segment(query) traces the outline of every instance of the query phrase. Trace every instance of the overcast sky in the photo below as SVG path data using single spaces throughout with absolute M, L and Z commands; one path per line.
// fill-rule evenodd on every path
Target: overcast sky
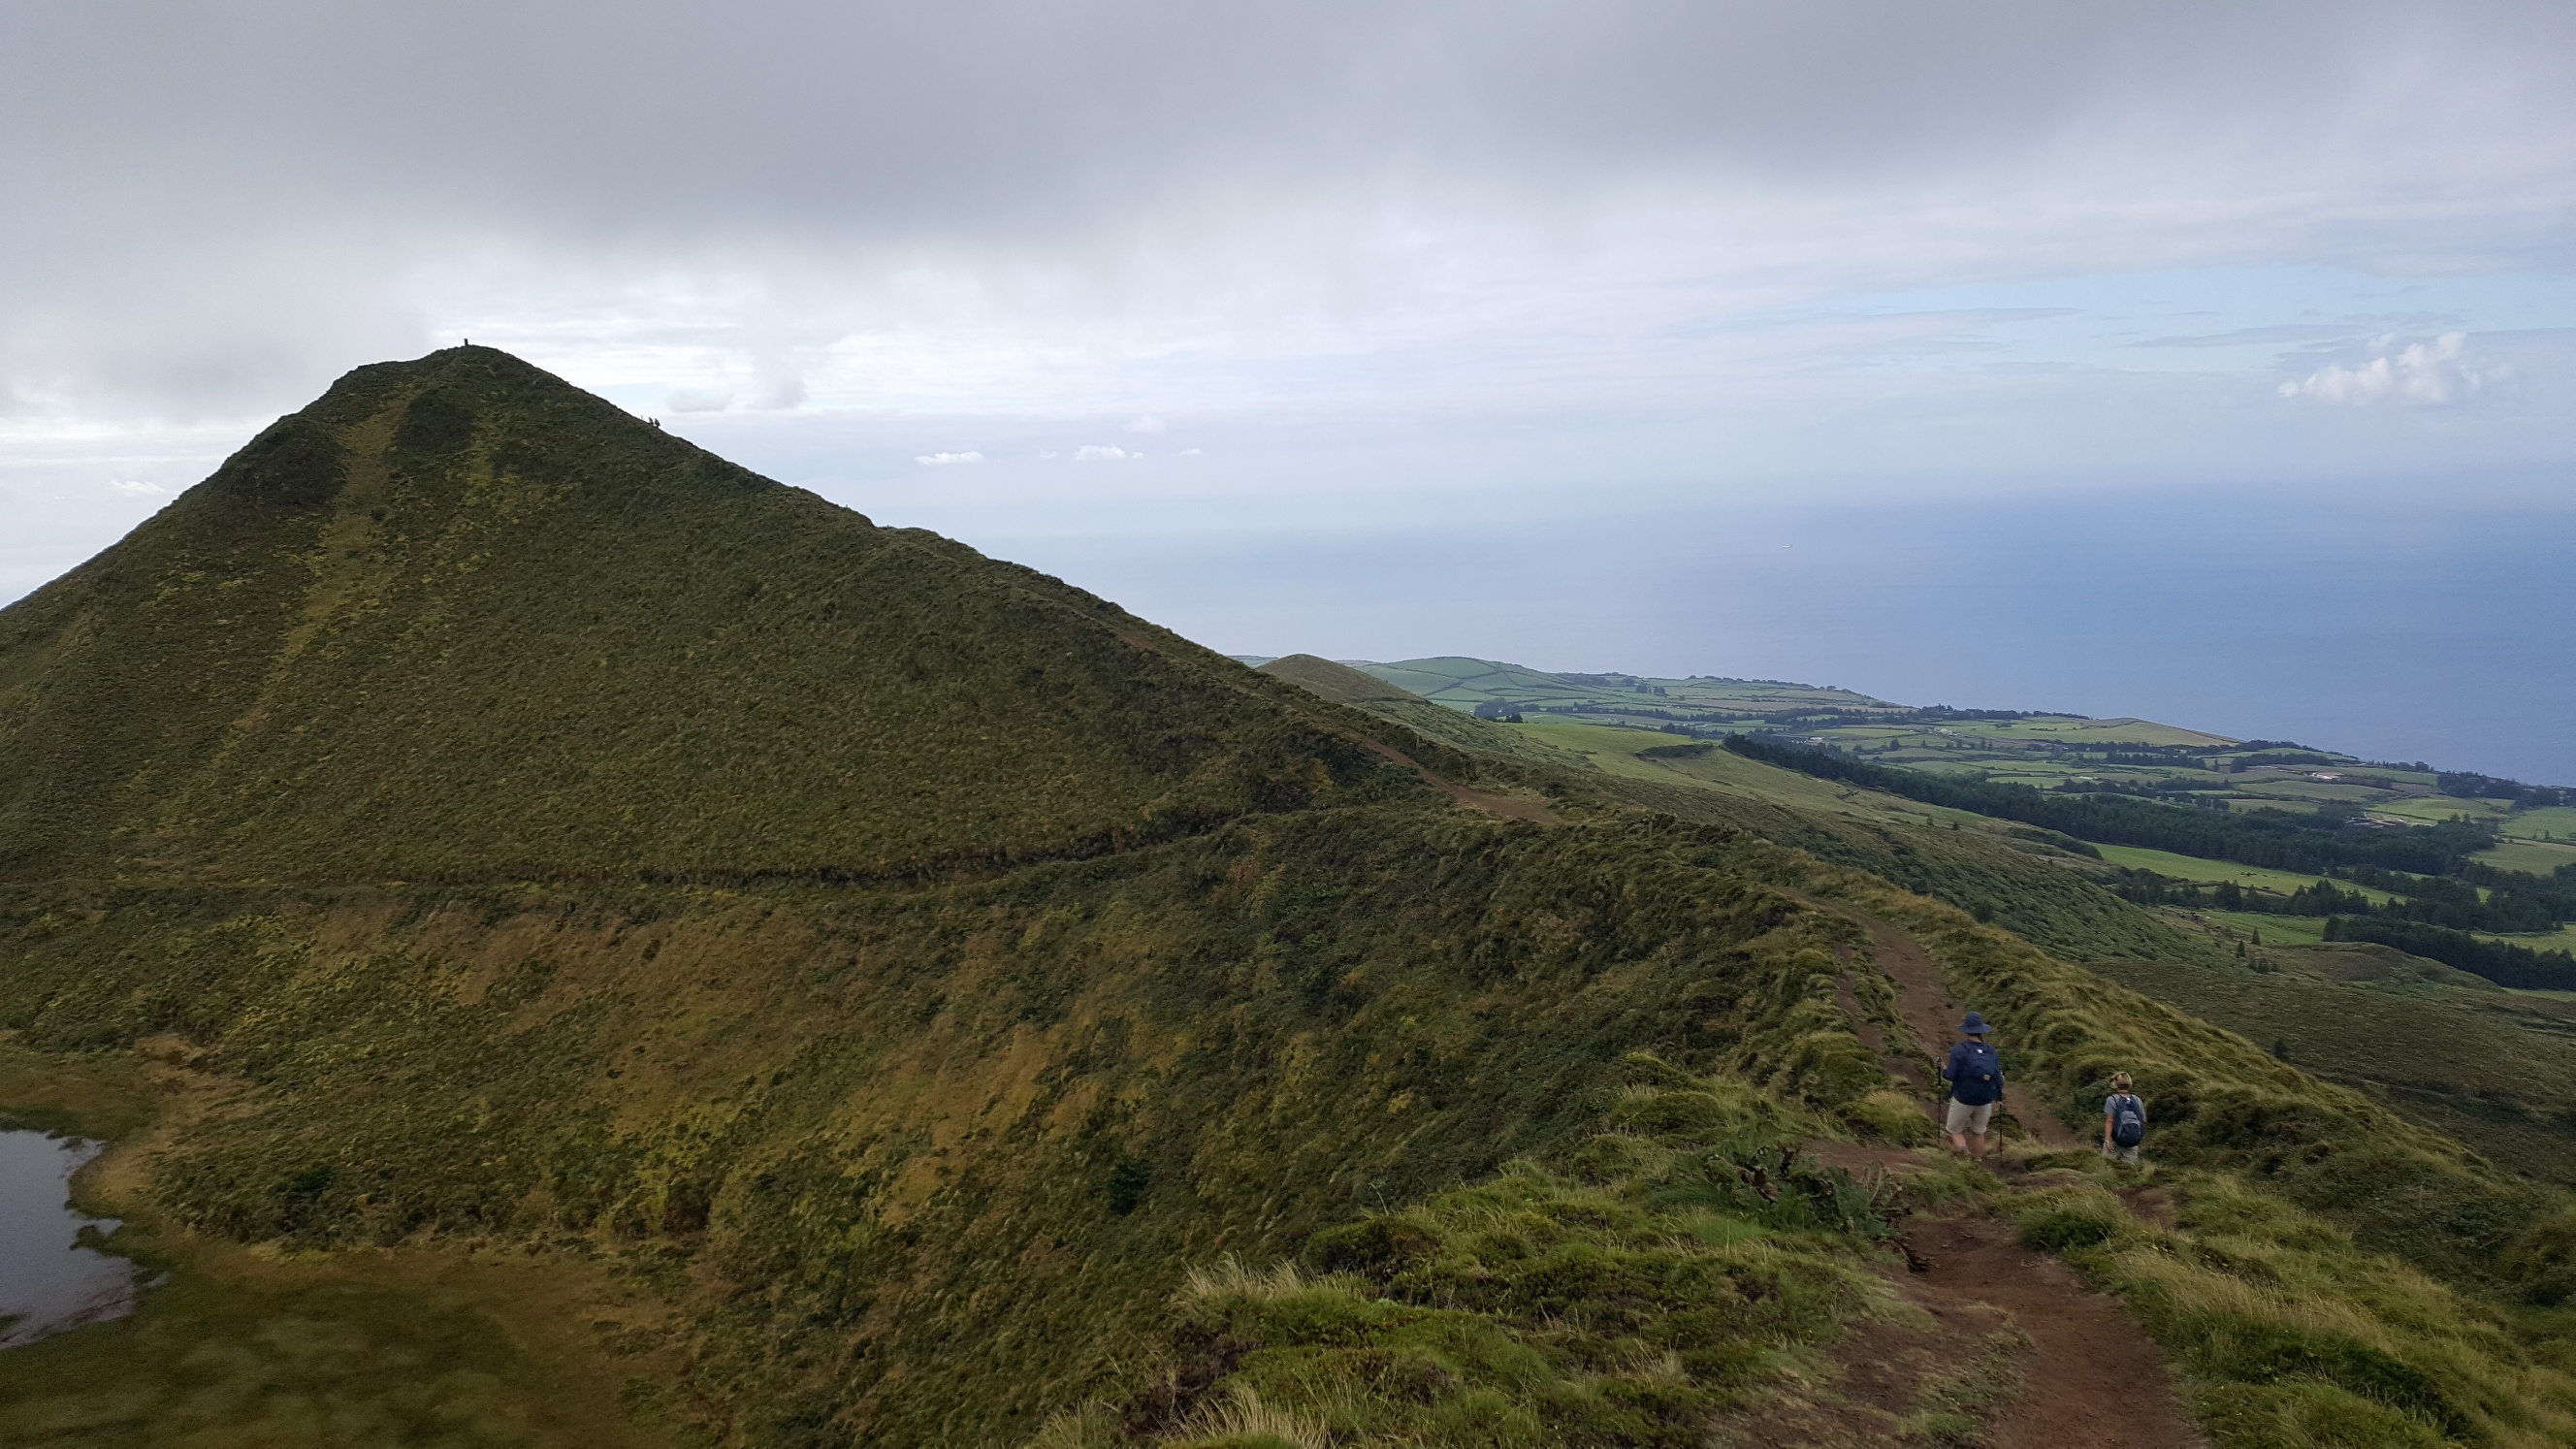
M 1827 675 L 1864 654 L 1586 605 L 1617 585 L 1569 586 L 1545 629 L 1511 626 L 1477 596 L 1617 577 L 1621 549 L 1769 518 L 1805 538 L 1900 507 L 2027 533 L 2030 550 L 2074 548 L 2046 520 L 2154 498 L 2214 522 L 2232 509 L 2370 508 L 2556 518 L 2576 501 L 2576 7 L 2548 4 L 1331 3 L 339 4 L 0 0 L 0 598 L 14 597 L 97 549 L 349 366 L 471 338 L 514 351 L 772 475 L 1066 574 L 1224 649 L 1384 656 L 1473 647 L 1547 666 Z M 2036 703 L 1972 695 L 2048 683 L 1962 667 L 1954 703 Z M 2195 706 L 2108 685 L 2096 713 Z M 1885 571 L 1857 543 L 1840 565 L 1856 588 Z M 1419 559 L 1402 588 L 1354 560 Z M 1266 555 L 1267 571 L 1182 563 Z

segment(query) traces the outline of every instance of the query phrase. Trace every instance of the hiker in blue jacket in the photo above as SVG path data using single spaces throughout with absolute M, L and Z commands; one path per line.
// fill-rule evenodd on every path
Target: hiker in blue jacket
M 2146 1129 L 2146 1110 L 2141 1099 L 2134 1094 L 2134 1081 L 2130 1074 L 2120 1071 L 2111 1078 L 2112 1093 L 2104 1102 L 2103 1154 L 2117 1161 L 2134 1164 L 2139 1161 L 2138 1148 Z
M 1991 1116 L 2003 1093 L 2004 1076 L 1998 1051 L 1985 1041 L 1989 1029 L 1980 1012 L 1969 1011 L 1958 1030 L 1969 1039 L 1954 1045 L 1940 1075 L 1953 1086 L 1944 1125 L 1954 1148 L 1976 1161 L 1985 1155 Z

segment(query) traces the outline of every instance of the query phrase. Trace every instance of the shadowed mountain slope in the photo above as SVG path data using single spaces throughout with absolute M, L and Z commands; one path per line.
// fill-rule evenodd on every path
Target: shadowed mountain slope
M 0 614 L 0 863 L 16 871 L 178 871 L 277 879 L 789 873 L 897 875 L 956 864 L 1066 855 L 1181 833 L 1245 812 L 1419 788 L 1310 699 L 1050 578 L 920 531 L 879 529 L 850 511 L 739 469 L 504 353 L 470 346 L 351 372 L 314 405 L 271 426 L 209 479 L 89 563 Z

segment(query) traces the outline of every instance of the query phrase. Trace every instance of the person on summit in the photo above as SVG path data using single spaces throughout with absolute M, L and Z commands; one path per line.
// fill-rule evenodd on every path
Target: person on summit
M 1940 1075 L 1953 1086 L 1944 1125 L 1954 1148 L 1974 1160 L 1981 1160 L 1986 1150 L 1988 1129 L 1994 1109 L 2003 1094 L 2004 1075 L 1998 1051 L 1984 1040 L 1990 1031 L 1980 1012 L 1969 1011 L 1958 1029 L 1968 1039 L 1955 1045 Z

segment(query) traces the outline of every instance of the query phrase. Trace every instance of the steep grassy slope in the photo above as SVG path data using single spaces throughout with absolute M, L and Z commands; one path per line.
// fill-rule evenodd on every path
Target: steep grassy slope
M 920 532 L 879 530 L 854 513 L 740 470 L 500 352 L 466 347 L 353 372 L 119 544 L 0 615 L 0 866 L 27 873 L 175 872 L 277 880 L 816 873 L 873 876 L 1073 853 L 1190 830 L 1240 812 L 1414 787 L 1306 697 L 1052 580 Z
M 1642 1047 L 1828 1105 L 1875 1087 L 1878 1075 L 1830 1003 L 1825 919 L 1697 860 L 1703 841 L 1642 825 L 1559 831 L 1383 806 L 1266 817 L 1163 846 L 922 891 L 783 884 L 749 892 L 699 889 L 101 893 L 84 906 L 13 898 L 0 1015 L 33 1048 L 102 1047 L 173 1032 L 199 1043 L 200 1068 L 257 1084 L 234 1108 L 165 1147 L 153 1175 L 160 1211 L 200 1231 L 313 1248 L 489 1236 L 620 1257 L 691 1307 L 692 1392 L 759 1441 L 959 1443 L 1020 1429 L 1118 1376 L 1187 1267 L 1223 1253 L 1277 1254 L 1360 1204 L 1401 1201 L 1586 1131 L 1617 1095 L 1619 1058 Z

